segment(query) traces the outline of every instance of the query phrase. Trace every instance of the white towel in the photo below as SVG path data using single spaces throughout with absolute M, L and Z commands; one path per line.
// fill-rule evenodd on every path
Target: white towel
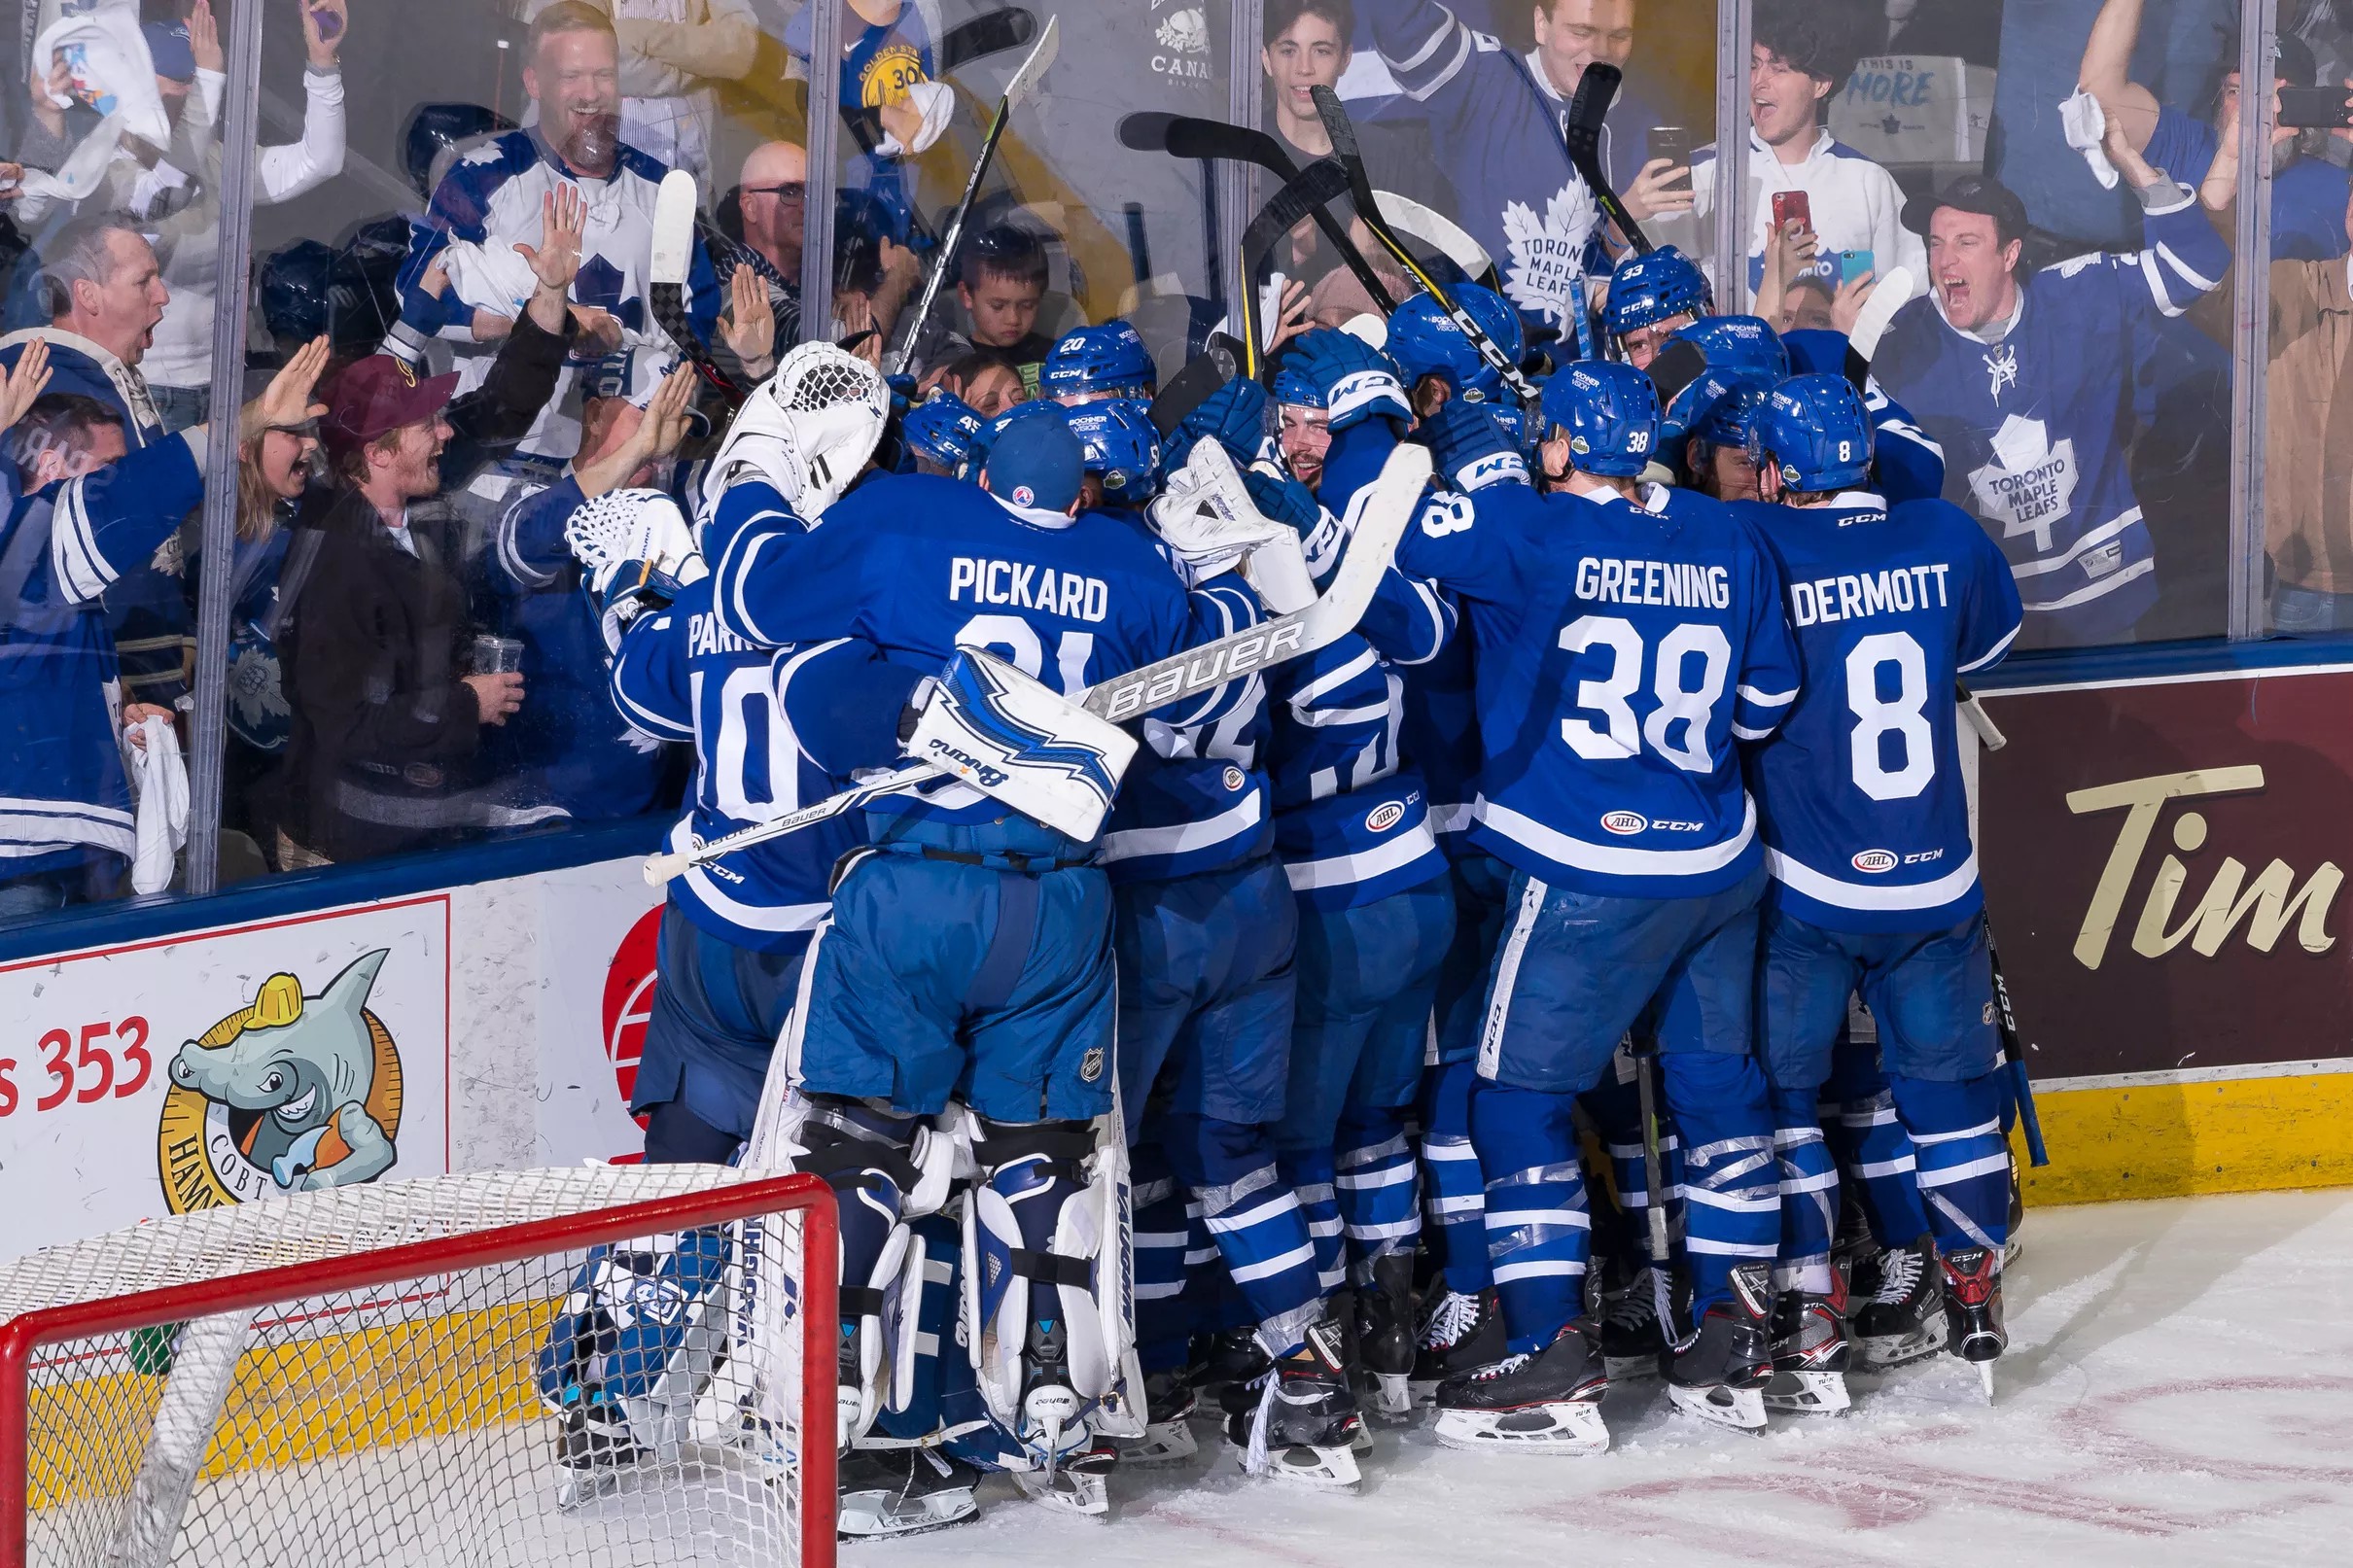
M 2105 113 L 2095 96 L 2079 85 L 2076 93 L 2061 102 L 2059 109 L 2063 134 L 2068 145 L 2082 154 L 2093 176 L 2103 189 L 2114 190 L 2121 176 L 2104 150 Z
M 445 265 L 454 295 L 466 305 L 510 319 L 518 318 L 538 288 L 538 279 L 529 261 L 509 244 L 495 242 L 486 245 L 452 240 L 437 258 Z
M 101 115 L 122 114 L 127 131 L 160 150 L 169 146 L 172 126 L 157 87 L 153 59 L 142 32 L 140 11 L 134 0 L 107 0 L 82 15 L 64 17 L 39 34 L 30 56 L 44 76 L 57 54 L 73 57 L 75 85 L 90 96 Z
M 133 891 L 144 894 L 167 889 L 173 879 L 176 853 L 187 841 L 190 796 L 188 775 L 171 720 L 153 714 L 139 724 L 128 749 L 136 797 L 136 848 L 132 870 Z

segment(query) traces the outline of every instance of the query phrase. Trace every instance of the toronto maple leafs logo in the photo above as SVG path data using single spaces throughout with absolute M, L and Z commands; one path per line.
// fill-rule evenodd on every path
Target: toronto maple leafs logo
M 1989 395 L 1997 404 L 2006 389 L 2017 384 L 2019 377 L 2017 350 L 2014 344 L 2005 343 L 1982 358 L 1989 375 Z
M 1511 256 L 1505 274 L 1505 294 L 1521 309 L 1567 322 L 1572 309 L 1571 280 L 1582 274 L 1584 256 L 1597 220 L 1594 202 L 1582 180 L 1573 176 L 1549 200 L 1541 218 L 1523 202 L 1508 202 L 1502 222 Z
M 2054 526 L 2069 515 L 2079 473 L 2072 438 L 2051 442 L 2045 421 L 2012 414 L 1991 439 L 1991 461 L 1971 472 L 1967 478 L 1981 516 L 1989 523 L 2000 523 L 2004 540 L 2031 533 L 2038 556 L 2052 551 Z

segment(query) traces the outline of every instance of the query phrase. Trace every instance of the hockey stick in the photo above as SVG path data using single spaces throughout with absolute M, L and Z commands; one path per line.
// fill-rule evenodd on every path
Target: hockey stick
M 1634 1064 L 1641 1130 L 1646 1203 L 1647 1247 L 1653 1266 L 1652 1283 L 1659 1324 L 1670 1342 L 1676 1335 L 1670 1284 L 1671 1249 L 1654 1072 L 1655 1050 L 1646 1051 L 1634 1047 L 1630 1036 L 1629 1049 Z
M 1323 203 L 1348 191 L 1346 172 L 1329 160 L 1320 160 L 1286 185 L 1255 216 L 1241 236 L 1242 290 L 1239 303 L 1243 326 L 1244 372 L 1254 380 L 1261 376 L 1266 349 L 1262 344 L 1262 324 L 1258 318 L 1257 282 L 1261 266 L 1273 247 Z
M 2031 1166 L 2041 1167 L 2050 1165 L 2029 1080 L 2023 1048 L 1988 912 L 1981 915 L 1988 950 L 2005 1071 L 2011 1083 Z M 1959 709 L 1987 751 L 1999 750 L 2007 745 L 2007 739 L 1966 684 L 1955 683 Z
M 1848 350 L 1844 368 L 1845 377 L 1860 395 L 1865 392 L 1877 349 L 1896 313 L 1914 297 L 1918 286 L 1910 268 L 1898 264 L 1876 284 L 1848 334 Z M 1979 724 L 1982 737 L 1990 727 L 1989 719 Z M 1987 749 L 1997 749 L 2000 742 L 1988 740 Z M 1973 724 L 1983 719 L 1983 709 L 1978 709 Z
M 1356 628 L 1384 578 L 1433 470 L 1427 448 L 1400 443 L 1368 489 L 1349 549 L 1327 591 L 1306 608 L 1099 682 L 1073 697 L 1091 714 L 1121 723 L 1240 678 L 1320 649 Z M 708 841 L 690 840 L 686 849 L 649 857 L 645 880 L 655 886 L 726 854 L 827 819 L 874 798 L 949 775 L 926 763 L 898 769 L 805 809 Z
M 1396 232 L 1417 239 L 1445 256 L 1470 280 L 1500 293 L 1497 270 L 1492 258 L 1473 236 L 1444 215 L 1413 199 L 1394 192 L 1377 190 L 1374 193 L 1382 214 Z
M 1285 148 L 1271 133 L 1204 119 L 1148 111 L 1124 116 L 1117 129 L 1123 145 L 1135 151 L 1163 152 L 1176 157 L 1237 161 L 1263 168 L 1286 186 L 1298 177 L 1299 168 Z M 1385 315 L 1394 310 L 1397 302 L 1348 232 L 1326 207 L 1318 205 L 1310 216 Z
M 1377 239 L 1436 302 L 1485 361 L 1521 400 L 1532 403 L 1539 394 L 1518 366 L 1417 260 L 1385 219 L 1365 169 L 1352 119 L 1332 88 L 1318 85 L 1313 91 L 1314 100 L 1333 145 L 1335 157 L 1347 174 L 1357 214 Z
M 1164 441 L 1172 436 L 1188 416 L 1241 373 L 1242 347 L 1229 333 L 1213 332 L 1201 352 L 1161 389 L 1150 404 L 1150 419 Z
M 742 392 L 723 371 L 694 330 L 685 300 L 696 232 L 699 202 L 695 178 L 685 170 L 673 170 L 664 176 L 658 189 L 652 223 L 648 293 L 649 312 L 685 358 L 712 386 L 730 397 L 740 399 Z
M 1029 43 L 1037 31 L 1035 15 L 1023 7 L 1009 6 L 969 18 L 948 29 L 938 48 L 937 79 L 943 79 L 975 60 Z
M 1049 18 L 1028 57 L 1008 82 L 998 102 L 959 203 L 897 351 L 890 358 L 889 372 L 895 374 L 904 373 L 935 302 L 941 285 L 954 267 L 964 231 L 1014 107 L 1031 95 L 1058 55 L 1059 38 L 1058 18 Z
M 1655 248 L 1615 191 L 1600 163 L 1599 135 L 1608 110 L 1622 83 L 1622 72 L 1615 65 L 1595 61 L 1584 68 L 1563 129 L 1568 158 L 1593 194 L 1598 207 L 1618 228 L 1633 252 L 1644 255 Z

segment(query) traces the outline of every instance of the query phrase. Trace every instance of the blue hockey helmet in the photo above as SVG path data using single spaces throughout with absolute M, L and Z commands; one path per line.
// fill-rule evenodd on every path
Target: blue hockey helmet
M 1690 342 L 1703 351 L 1709 370 L 1745 373 L 1763 379 L 1770 387 L 1793 374 L 1789 354 L 1779 334 L 1763 318 L 1743 315 L 1706 316 L 1675 331 L 1671 339 Z
M 1716 447 L 1747 448 L 1750 421 L 1778 379 L 1710 367 L 1683 387 L 1668 403 L 1662 418 L 1659 437 L 1662 459 L 1681 468 L 1692 468 L 1687 446 L 1694 441 Z
M 1389 316 L 1386 350 L 1401 366 L 1409 386 L 1431 374 L 1442 377 L 1453 392 L 1470 401 L 1496 402 L 1503 401 L 1503 380 L 1432 296 L 1422 292 L 1401 303 Z M 1518 312 L 1497 294 L 1480 285 L 1464 283 L 1452 290 L 1457 305 L 1516 365 L 1526 353 L 1525 333 Z
M 1278 369 L 1273 384 L 1273 400 L 1277 404 L 1321 409 L 1327 406 L 1324 390 L 1315 381 L 1286 365 Z
M 1146 403 L 1135 399 L 1112 399 L 1070 410 L 1067 421 L 1084 448 L 1085 471 L 1099 476 L 1108 505 L 1138 507 L 1160 488 L 1161 448 Z
M 1157 366 L 1138 331 L 1124 320 L 1114 320 L 1099 326 L 1081 326 L 1063 334 L 1048 352 L 1037 374 L 1040 396 L 1057 401 L 1084 401 L 1106 398 L 1149 399 L 1157 388 Z
M 935 390 L 928 400 L 907 410 L 901 420 L 902 437 L 910 451 L 953 473 L 964 461 L 983 426 L 980 417 L 967 403 L 943 388 Z
M 1790 378 L 1774 388 L 1750 420 L 1750 446 L 1758 455 L 1760 469 L 1773 466 L 1786 488 L 1803 492 L 1826 492 L 1859 484 L 1866 478 L 1873 446 L 1872 425 L 1860 396 L 1843 376 L 1809 374 Z
M 1685 313 L 1697 317 L 1708 311 L 1712 300 L 1708 284 L 1698 266 L 1671 244 L 1620 262 L 1611 275 L 1604 311 L 1604 328 L 1614 338 Z
M 1567 438 L 1573 469 L 1607 477 L 1637 477 L 1657 451 L 1661 411 L 1655 384 L 1642 372 L 1618 362 L 1579 361 L 1552 375 L 1542 393 L 1541 411 L 1547 434 Z
M 977 481 L 987 463 L 989 451 L 1008 428 L 1023 420 L 1050 415 L 1060 417 L 1066 412 L 1060 405 L 1044 400 L 1031 400 L 1014 405 L 984 424 L 976 435 L 971 437 L 963 465 L 958 471 L 958 477 Z

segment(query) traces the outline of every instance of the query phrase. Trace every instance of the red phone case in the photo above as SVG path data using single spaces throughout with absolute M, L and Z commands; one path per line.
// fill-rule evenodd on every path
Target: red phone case
M 1809 192 L 1777 192 L 1773 193 L 1773 217 L 1775 229 L 1781 229 L 1794 218 L 1810 231 L 1811 227 L 1809 197 Z

